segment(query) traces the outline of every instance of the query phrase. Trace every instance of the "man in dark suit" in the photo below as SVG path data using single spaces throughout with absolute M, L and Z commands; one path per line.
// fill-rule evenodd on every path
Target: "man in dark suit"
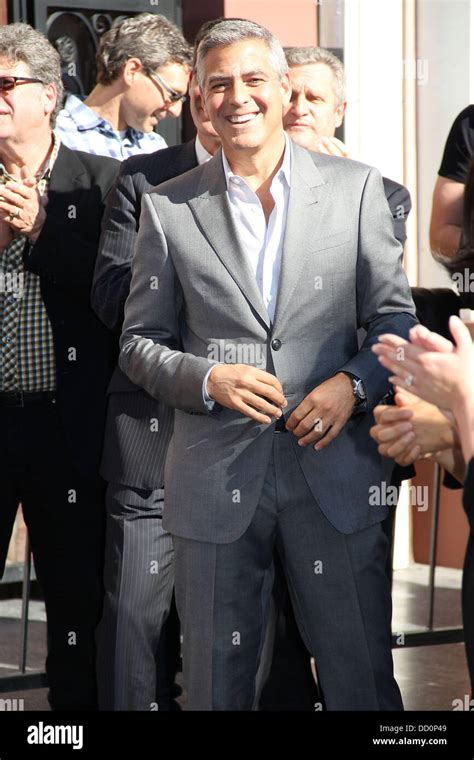
M 101 324 L 90 307 L 90 289 L 105 200 L 118 170 L 118 162 L 69 150 L 55 138 L 52 129 L 62 90 L 60 57 L 44 36 L 23 23 L 0 28 L 0 263 L 2 287 L 0 294 L 0 399 L 2 507 L 0 521 L 0 570 L 2 574 L 16 510 L 21 502 L 34 557 L 36 573 L 44 595 L 48 629 L 48 654 L 46 666 L 53 709 L 93 709 L 97 708 L 94 631 L 100 618 L 103 594 L 102 573 L 104 527 L 103 484 L 98 474 L 105 413 L 106 390 L 115 361 L 115 345 L 109 331 Z
M 162 527 L 164 463 L 173 425 L 173 410 L 152 398 L 142 389 L 132 383 L 117 366 L 108 389 L 108 407 L 101 473 L 107 481 L 107 527 L 105 577 L 106 593 L 103 616 L 98 633 L 99 702 L 101 709 L 128 710 L 172 709 L 170 648 L 165 636 L 179 643 L 176 625 L 164 626 L 170 607 L 174 582 L 172 538 Z M 120 333 L 131 277 L 131 264 L 139 223 L 142 195 L 156 185 L 191 169 L 209 159 L 221 143 L 204 113 L 197 86 L 190 82 L 190 106 L 197 133 L 195 140 L 147 155 L 132 157 L 122 164 L 118 180 L 107 204 L 92 293 L 92 304 L 97 314 L 110 329 Z

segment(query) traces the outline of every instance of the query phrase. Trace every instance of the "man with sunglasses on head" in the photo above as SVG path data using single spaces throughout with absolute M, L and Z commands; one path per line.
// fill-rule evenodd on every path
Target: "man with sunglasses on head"
M 73 151 L 61 144 L 52 129 L 62 93 L 61 64 L 57 51 L 41 33 L 22 23 L 0 26 L 0 431 L 0 576 L 4 568 L 9 542 L 17 510 L 21 503 L 32 549 L 36 573 L 45 600 L 48 636 L 47 672 L 51 707 L 58 710 L 89 710 L 97 708 L 94 633 L 101 613 L 104 524 L 104 487 L 99 475 L 107 387 L 117 351 L 111 332 L 96 318 L 90 305 L 90 290 L 105 200 L 120 165 L 111 159 Z
M 56 130 L 62 142 L 70 148 L 122 160 L 135 154 L 152 152 L 166 147 L 166 141 L 153 130 L 160 121 L 168 116 L 179 117 L 186 97 L 191 56 L 189 47 L 180 30 L 163 16 L 150 13 L 143 13 L 116 24 L 102 36 L 97 54 L 97 84 L 85 100 L 70 93 L 58 116 Z

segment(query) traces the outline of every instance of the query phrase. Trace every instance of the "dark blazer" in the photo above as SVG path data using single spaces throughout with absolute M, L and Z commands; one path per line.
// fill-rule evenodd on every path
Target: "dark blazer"
M 385 195 L 393 218 L 394 234 L 397 239 L 403 246 L 406 240 L 406 224 L 407 218 L 412 206 L 409 191 L 405 186 L 385 177 L 382 177 Z M 409 479 L 415 476 L 416 472 L 413 465 L 402 467 L 395 463 L 390 480 L 392 484 L 398 485 L 403 480 Z M 385 460 L 385 465 L 391 468 L 391 460 Z
M 406 240 L 406 220 L 412 207 L 410 195 L 408 189 L 404 186 L 390 179 L 383 177 L 384 192 L 391 211 L 394 225 L 394 235 L 403 246 Z
M 53 331 L 57 371 L 57 400 L 73 462 L 83 475 L 92 477 L 98 474 L 105 416 L 106 389 L 116 362 L 116 343 L 111 332 L 101 323 L 90 307 L 90 292 L 105 199 L 116 177 L 120 164 L 112 159 L 71 150 L 61 145 L 50 179 L 45 223 L 35 245 L 25 247 L 24 256 L 26 268 L 40 276 L 41 292 Z
M 99 318 L 116 333 L 117 345 L 122 326 L 124 307 L 131 283 L 131 265 L 139 223 L 142 195 L 158 184 L 184 173 L 197 166 L 194 138 L 189 142 L 150 154 L 131 157 L 122 163 L 117 181 L 108 199 L 102 225 L 102 233 L 92 289 L 92 306 Z M 163 486 L 165 456 L 173 428 L 173 410 L 159 403 L 127 378 L 117 366 L 108 389 L 108 405 L 101 472 L 106 480 L 140 488 L 153 489 Z

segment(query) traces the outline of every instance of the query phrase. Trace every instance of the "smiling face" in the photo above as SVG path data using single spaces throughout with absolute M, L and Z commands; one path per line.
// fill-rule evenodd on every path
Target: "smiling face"
M 323 63 L 313 63 L 290 67 L 290 81 L 292 89 L 291 101 L 289 107 L 285 110 L 284 123 L 285 129 L 292 138 L 301 145 L 311 149 L 316 136 L 322 136 L 333 137 L 336 129 L 342 122 L 346 105 L 345 101 L 339 105 L 336 97 L 334 76 L 329 66 Z
M 129 85 L 121 101 L 120 114 L 120 121 L 140 132 L 151 132 L 160 121 L 168 116 L 178 117 L 182 110 L 182 101 L 172 102 L 166 89 L 159 83 L 147 76 L 139 61 L 135 69 L 130 64 L 137 59 L 131 59 L 127 64 L 129 70 L 124 72 L 124 79 Z M 157 72 L 170 88 L 183 95 L 186 95 L 189 79 L 189 68 L 180 64 L 171 63 L 159 68 Z
M 0 91 L 0 144 L 5 143 L 17 144 L 29 141 L 33 142 L 43 134 L 50 133 L 50 115 L 55 108 L 56 100 L 56 91 L 54 85 L 50 84 L 45 86 L 38 83 L 19 83 L 13 91 L 5 92 Z M 0 76 L 34 77 L 29 68 L 24 62 L 13 64 L 0 58 Z
M 226 155 L 236 151 L 249 151 L 253 153 L 277 140 L 280 145 L 283 132 L 282 118 L 283 107 L 289 103 L 290 87 L 287 74 L 281 81 L 272 66 L 269 49 L 264 41 L 256 39 L 247 39 L 229 45 L 221 46 L 209 50 L 204 60 L 204 77 L 203 88 L 205 108 L 215 130 L 221 138 Z

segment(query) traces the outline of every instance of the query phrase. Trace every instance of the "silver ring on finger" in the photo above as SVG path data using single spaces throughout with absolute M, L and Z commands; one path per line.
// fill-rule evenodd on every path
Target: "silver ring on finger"
M 413 374 L 409 373 L 406 377 L 404 381 L 406 386 L 408 388 L 412 386 L 415 378 Z

